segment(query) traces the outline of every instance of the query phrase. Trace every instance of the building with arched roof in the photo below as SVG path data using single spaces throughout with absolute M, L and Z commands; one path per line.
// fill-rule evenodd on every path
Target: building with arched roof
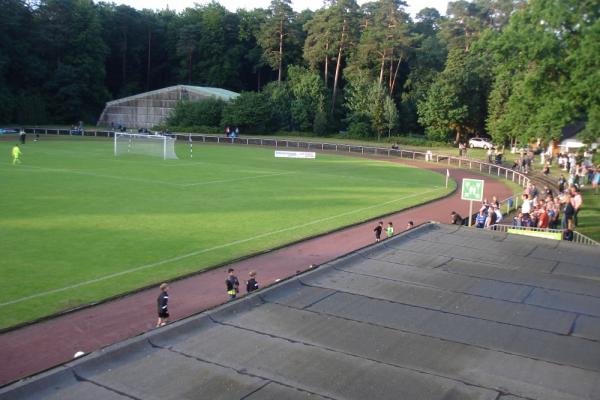
M 180 101 L 196 101 L 209 98 L 215 98 L 228 101 L 238 96 L 238 93 L 219 88 L 185 85 L 176 85 L 107 102 L 105 107 L 96 125 L 113 126 L 124 126 L 130 128 L 150 128 L 164 122 Z

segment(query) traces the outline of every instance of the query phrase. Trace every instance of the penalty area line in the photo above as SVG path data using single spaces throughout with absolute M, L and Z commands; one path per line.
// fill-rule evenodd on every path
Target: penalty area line
M 147 269 L 153 268 L 199 255 L 213 251 L 245 243 L 273 235 L 277 235 L 282 233 L 299 229 L 334 219 L 373 209 L 391 204 L 414 197 L 437 191 L 445 188 L 435 185 L 432 189 L 390 200 L 382 203 L 349 211 L 339 214 L 315 220 L 302 224 L 268 232 L 247 238 L 203 249 L 199 249 L 189 253 L 163 260 L 122 271 L 71 285 L 15 299 L 7 302 L 0 303 L 0 306 L 7 306 L 38 298 L 70 290 L 89 285 Z

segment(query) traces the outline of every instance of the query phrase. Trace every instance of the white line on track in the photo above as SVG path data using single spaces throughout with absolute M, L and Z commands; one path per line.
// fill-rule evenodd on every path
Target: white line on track
M 201 249 L 185 254 L 153 263 L 140 266 L 127 270 L 118 272 L 75 284 L 59 288 L 12 300 L 8 302 L 0 303 L 0 307 L 19 303 L 41 297 L 73 289 L 103 281 L 135 272 L 156 267 L 178 261 L 205 253 L 267 237 L 321 223 L 330 220 L 361 212 L 371 209 L 380 207 L 413 197 L 419 196 L 439 190 L 440 186 L 434 186 L 433 189 L 405 196 L 382 203 L 354 210 L 308 222 L 303 224 L 268 232 L 255 236 L 219 245 L 209 248 Z

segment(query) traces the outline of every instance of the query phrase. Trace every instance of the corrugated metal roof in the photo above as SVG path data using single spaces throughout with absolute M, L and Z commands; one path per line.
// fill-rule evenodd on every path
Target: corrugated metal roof
M 239 93 L 220 88 L 186 85 L 177 85 L 168 87 L 138 94 L 110 101 L 106 103 L 107 106 L 114 105 L 129 101 L 146 97 L 152 95 L 184 89 L 190 91 L 200 94 L 217 97 L 227 101 L 239 96 Z

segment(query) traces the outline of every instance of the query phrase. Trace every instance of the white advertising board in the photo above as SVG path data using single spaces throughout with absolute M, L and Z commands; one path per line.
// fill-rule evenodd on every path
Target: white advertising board
M 316 158 L 316 154 L 315 152 L 311 152 L 289 151 L 282 151 L 276 150 L 275 153 L 275 157 L 280 158 L 308 158 L 312 159 Z

